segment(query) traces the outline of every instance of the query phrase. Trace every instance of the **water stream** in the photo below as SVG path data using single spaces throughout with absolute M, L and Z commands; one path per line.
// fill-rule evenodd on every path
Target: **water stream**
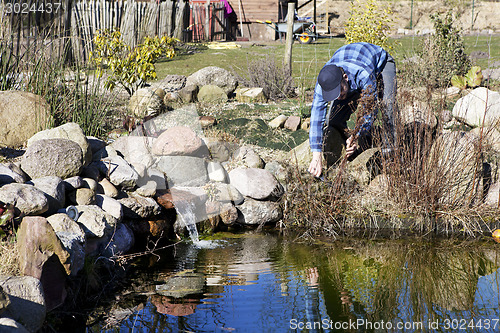
M 142 258 L 134 265 L 138 268 L 131 276 L 131 284 L 122 295 L 115 296 L 112 302 L 104 304 L 100 319 L 87 326 L 86 332 L 283 332 L 298 331 L 319 332 L 500 332 L 500 247 L 496 243 L 451 241 L 344 239 L 332 243 L 302 244 L 297 242 L 295 237 L 284 238 L 274 234 L 252 232 L 239 235 L 222 234 L 218 237 L 225 242 L 217 248 L 200 248 L 186 242 L 160 253 L 160 259 Z M 158 292 L 159 286 L 172 291 L 163 294 Z

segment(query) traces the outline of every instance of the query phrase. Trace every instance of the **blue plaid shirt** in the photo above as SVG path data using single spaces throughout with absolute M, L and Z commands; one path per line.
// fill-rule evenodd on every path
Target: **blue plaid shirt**
M 372 44 L 361 42 L 346 45 L 338 49 L 330 60 L 325 65 L 333 64 L 343 68 L 348 77 L 349 93 L 356 91 L 360 92 L 366 89 L 370 93 L 376 98 L 377 84 L 377 76 L 384 68 L 388 58 L 388 53 L 382 48 Z M 323 99 L 321 86 L 316 82 L 311 113 L 311 124 L 309 136 L 311 151 L 322 152 L 323 127 L 326 120 L 328 102 Z M 365 133 L 370 130 L 373 122 L 377 115 L 378 110 L 376 108 L 372 113 L 364 116 L 364 122 L 361 127 L 360 134 Z M 340 102 L 335 99 L 333 107 Z

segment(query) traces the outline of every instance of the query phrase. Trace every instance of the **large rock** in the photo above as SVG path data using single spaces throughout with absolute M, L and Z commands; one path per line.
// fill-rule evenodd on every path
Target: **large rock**
M 29 331 L 22 325 L 13 319 L 2 317 L 4 318 L 0 318 L 0 332 L 5 333 L 29 333 Z
M 141 119 L 145 117 L 154 117 L 158 115 L 163 112 L 165 107 L 162 98 L 155 93 L 155 91 L 149 88 L 141 88 L 136 91 L 132 96 L 129 101 L 128 108 L 129 112 L 135 117 Z
M 154 138 L 145 136 L 140 136 L 130 135 L 128 136 L 123 136 L 114 141 L 110 146 L 114 148 L 118 152 L 122 154 L 124 159 L 129 163 L 133 165 L 136 164 L 142 164 L 146 167 L 150 167 L 154 163 L 154 158 L 152 155 L 152 151 L 153 143 L 155 140 Z
M 271 198 L 279 198 L 283 193 L 283 188 L 272 174 L 268 171 L 264 169 L 250 168 L 245 169 L 241 168 L 232 170 L 229 174 L 230 184 L 234 186 L 242 195 L 260 200 Z
M 184 87 L 186 83 L 187 77 L 183 75 L 178 75 L 170 74 L 172 75 L 167 75 L 162 79 L 152 84 L 152 87 L 157 87 L 161 88 L 166 92 L 174 92 L 180 90 Z
M 95 198 L 96 198 L 96 202 L 97 206 L 103 210 L 117 219 L 117 221 L 121 221 L 123 217 L 123 207 L 121 203 L 117 200 L 113 198 L 106 195 L 98 194 L 97 194 Z
M 221 88 L 215 85 L 203 85 L 199 90 L 197 97 L 199 102 L 206 103 L 223 103 L 228 101 L 228 97 L 224 90 Z
M 95 237 L 99 238 L 104 236 L 107 232 L 113 229 L 117 222 L 117 219 L 97 206 L 91 205 L 81 205 L 76 207 L 79 213 L 79 216 L 77 221 L 83 228 L 87 237 L 90 238 Z
M 66 188 L 64 183 L 62 179 L 56 176 L 49 176 L 45 177 L 34 179 L 28 183 L 45 193 L 49 206 L 49 207 L 46 213 L 49 214 L 55 213 L 56 211 L 65 206 L 65 198 Z
M 260 225 L 270 223 L 275 223 L 279 221 L 283 216 L 281 208 L 279 204 L 275 202 L 269 201 L 262 201 L 254 200 L 250 198 L 246 198 L 244 202 L 236 207 L 241 213 L 238 217 L 237 222 L 244 225 Z
M 89 145 L 86 137 L 83 131 L 80 126 L 76 123 L 67 123 L 55 128 L 45 130 L 37 133 L 31 137 L 28 141 L 28 148 L 35 142 L 39 140 L 46 139 L 67 139 L 72 141 L 78 144 L 82 150 L 82 154 L 84 158 L 84 165 L 88 165 L 92 159 L 92 151 Z
M 152 153 L 156 155 L 167 156 L 184 156 L 207 157 L 209 154 L 208 148 L 198 135 L 190 128 L 185 126 L 177 126 L 168 129 L 161 134 L 154 143 L 152 149 Z
M 23 146 L 30 137 L 36 133 L 45 129 L 50 122 L 50 107 L 43 97 L 28 92 L 20 91 L 0 91 L 0 146 L 17 147 Z
M 412 124 L 413 123 L 426 124 L 430 128 L 435 128 L 437 125 L 437 119 L 433 112 L 433 110 L 428 102 L 422 102 L 414 99 L 413 104 L 406 103 L 400 111 L 400 122 L 404 125 Z
M 156 167 L 159 170 L 164 173 L 167 179 L 169 187 L 176 186 L 201 186 L 207 183 L 209 179 L 205 160 L 201 158 L 188 156 L 160 156 L 158 160 Z
M 14 183 L 5 185 L 0 188 L 0 201 L 14 205 L 17 210 L 25 215 L 38 215 L 42 214 L 48 210 L 49 204 L 45 193 L 31 185 Z
M 136 186 L 139 175 L 136 171 L 126 160 L 119 156 L 112 156 L 101 159 L 99 162 L 93 162 L 99 169 L 103 174 L 107 175 L 111 183 L 114 185 L 122 187 L 124 189 L 132 189 Z
M 20 277 L 0 277 L 0 286 L 9 296 L 11 303 L 5 313 L 2 314 L 2 317 L 10 318 L 20 323 L 30 332 L 37 332 L 42 326 L 45 320 L 47 310 L 43 290 L 42 285 L 39 279 L 29 276 L 22 276 Z
M 236 91 L 236 99 L 238 102 L 245 103 L 265 103 L 267 102 L 267 98 L 264 93 L 263 88 L 237 88 Z
M 243 146 L 235 151 L 233 155 L 233 160 L 236 162 L 242 162 L 246 167 L 251 168 L 260 168 L 260 169 L 264 168 L 265 164 L 261 157 L 251 148 L 247 146 Z
M 3 163 L 1 164 L 0 165 L 0 185 L 4 184 L 8 184 L 14 182 L 21 183 L 21 184 L 26 182 L 27 178 L 27 176 L 16 164 L 12 163 Z
M 372 148 L 364 151 L 351 162 L 347 166 L 347 171 L 351 174 L 358 184 L 364 185 L 368 185 L 380 172 L 381 168 L 380 161 L 380 154 L 378 148 Z
M 123 254 L 127 252 L 131 249 L 135 242 L 135 237 L 133 231 L 125 224 L 122 223 L 117 225 L 117 227 L 111 239 L 105 248 L 104 255 L 110 257 L 115 255 L 119 255 Z
M 152 198 L 141 196 L 137 194 L 131 193 L 124 197 L 117 200 L 122 204 L 124 217 L 137 219 L 142 218 L 148 218 L 157 215 L 161 213 L 161 208 L 159 204 Z
M 21 160 L 21 168 L 33 179 L 48 176 L 56 176 L 63 179 L 79 175 L 83 165 L 82 151 L 79 145 L 73 141 L 66 139 L 42 139 L 34 142 L 28 147 Z
M 455 105 L 452 112 L 453 116 L 473 127 L 482 126 L 495 126 L 500 118 L 500 93 L 488 89 L 483 87 L 479 87 L 470 92 L 469 94 L 459 99 Z
M 213 66 L 203 68 L 187 77 L 186 86 L 196 86 L 200 87 L 208 85 L 214 85 L 222 88 L 227 96 L 233 93 L 236 88 L 238 83 L 236 78 L 228 71 L 224 69 Z
M 156 285 L 156 293 L 161 295 L 166 296 L 177 298 L 181 298 L 193 294 L 199 294 L 203 293 L 205 282 L 204 276 L 201 274 L 188 271 L 179 272 L 172 277 L 168 278 L 168 279 L 164 284 Z
M 41 280 L 45 297 L 46 306 L 49 311 L 60 305 L 64 302 L 66 296 L 65 283 L 67 275 L 71 274 L 70 254 L 66 250 L 49 223 L 44 217 L 24 217 L 17 232 L 17 247 L 19 255 L 20 267 L 21 274 L 34 277 Z

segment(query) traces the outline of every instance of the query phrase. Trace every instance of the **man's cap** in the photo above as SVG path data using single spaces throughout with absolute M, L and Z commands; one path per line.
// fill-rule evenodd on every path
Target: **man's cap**
M 322 94 L 323 98 L 327 101 L 332 101 L 338 98 L 340 94 L 341 90 L 341 83 L 343 75 L 343 70 L 339 67 L 335 65 L 325 65 L 319 73 L 318 78 L 318 82 L 322 89 Z

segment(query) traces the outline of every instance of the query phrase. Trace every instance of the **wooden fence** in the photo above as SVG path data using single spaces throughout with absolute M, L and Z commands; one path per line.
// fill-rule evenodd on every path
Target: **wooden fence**
M 73 60 L 83 63 L 87 62 L 93 46 L 92 39 L 98 30 L 105 29 L 119 28 L 126 43 L 135 47 L 146 36 L 160 36 L 167 35 L 183 40 L 185 36 L 185 30 L 189 23 L 189 4 L 183 0 L 166 0 L 146 2 L 141 2 L 133 0 L 120 1 L 104 0 L 59 0 L 61 2 L 57 12 L 15 11 L 11 10 L 9 15 L 0 15 L 0 41 L 5 45 L 9 45 L 11 50 L 17 57 L 27 59 L 36 59 L 39 53 L 47 54 L 51 56 Z M 0 13 L 6 13 L 6 6 L 20 0 L 0 0 Z M 24 0 L 30 7 L 32 3 L 39 4 L 41 0 Z M 58 0 L 50 0 L 51 3 L 57 3 Z

